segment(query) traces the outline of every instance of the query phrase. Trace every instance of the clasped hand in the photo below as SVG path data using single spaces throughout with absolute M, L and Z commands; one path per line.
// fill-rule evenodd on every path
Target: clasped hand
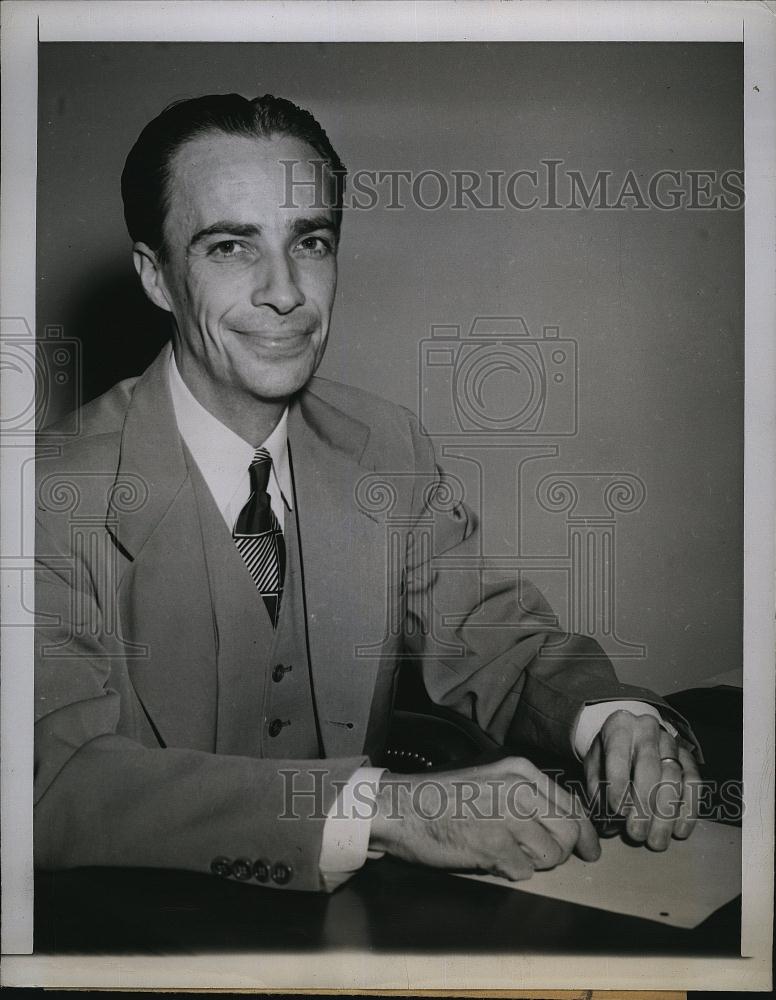
M 656 719 L 619 710 L 609 717 L 584 759 L 588 803 L 560 786 L 524 757 L 511 757 L 486 765 L 427 775 L 383 775 L 378 792 L 376 814 L 372 821 L 370 847 L 415 863 L 449 869 L 482 871 L 515 881 L 530 878 L 534 871 L 552 868 L 564 862 L 574 852 L 585 861 L 595 861 L 601 853 L 597 833 L 587 813 L 591 802 L 606 805 L 608 813 L 624 817 L 628 836 L 656 850 L 665 850 L 671 837 L 687 838 L 694 824 L 692 787 L 701 781 L 692 753 L 661 729 Z

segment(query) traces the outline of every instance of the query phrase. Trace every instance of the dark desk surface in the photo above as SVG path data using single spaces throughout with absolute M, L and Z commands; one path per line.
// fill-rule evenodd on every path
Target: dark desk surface
M 192 873 L 148 870 L 90 869 L 39 875 L 36 881 L 35 952 L 59 952 L 177 954 L 189 952 L 314 950 L 341 948 L 404 952 L 521 952 L 536 951 L 703 955 L 739 955 L 740 901 L 734 901 L 716 912 L 698 928 L 689 931 L 519 892 L 385 859 L 368 865 L 333 895 L 276 891 Z
M 386 858 L 368 865 L 332 895 L 289 892 L 187 872 L 121 869 L 86 869 L 37 875 L 35 890 L 35 952 L 176 954 L 233 951 L 273 952 L 348 948 L 391 952 L 543 952 L 738 956 L 740 933 L 740 899 L 727 904 L 696 929 L 686 930 L 467 880 Z M 740 776 L 740 691 L 713 689 L 677 695 L 675 707 L 690 717 L 707 755 L 706 774 L 720 780 Z

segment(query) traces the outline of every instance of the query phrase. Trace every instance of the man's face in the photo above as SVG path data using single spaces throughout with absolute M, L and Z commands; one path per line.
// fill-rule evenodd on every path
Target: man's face
M 169 186 L 169 206 L 164 225 L 166 256 L 159 269 L 159 287 L 164 307 L 171 311 L 176 321 L 176 353 L 185 371 L 197 381 L 207 380 L 215 390 L 236 390 L 262 400 L 280 401 L 303 387 L 319 365 L 326 345 L 336 285 L 336 236 L 333 210 L 319 207 L 329 203 L 328 193 L 312 185 L 294 184 L 293 199 L 288 198 L 282 160 L 295 160 L 294 180 L 314 180 L 317 171 L 308 161 L 318 156 L 305 142 L 284 135 L 265 140 L 213 132 L 188 141 L 173 156 Z M 283 207 L 291 199 L 294 207 Z

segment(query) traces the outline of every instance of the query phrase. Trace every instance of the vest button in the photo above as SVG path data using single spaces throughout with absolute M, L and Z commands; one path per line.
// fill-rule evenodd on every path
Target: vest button
M 277 683 L 283 679 L 284 674 L 292 669 L 290 666 L 285 666 L 282 664 L 276 664 L 273 669 L 272 674 L 272 680 Z
M 269 735 L 274 738 L 278 736 L 283 728 L 284 724 L 278 717 L 270 722 L 268 729 Z
M 279 862 L 273 866 L 271 874 L 273 880 L 276 884 L 281 885 L 287 884 L 292 879 L 292 869 L 289 865 Z

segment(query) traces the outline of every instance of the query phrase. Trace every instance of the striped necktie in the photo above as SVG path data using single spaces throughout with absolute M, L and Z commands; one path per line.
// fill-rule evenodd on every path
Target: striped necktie
M 282 530 L 272 509 L 267 488 L 272 467 L 272 460 L 268 450 L 259 447 L 255 453 L 249 471 L 251 486 L 250 497 L 238 516 L 233 532 L 234 541 L 265 603 L 274 629 L 278 623 L 285 571 L 285 546 Z

